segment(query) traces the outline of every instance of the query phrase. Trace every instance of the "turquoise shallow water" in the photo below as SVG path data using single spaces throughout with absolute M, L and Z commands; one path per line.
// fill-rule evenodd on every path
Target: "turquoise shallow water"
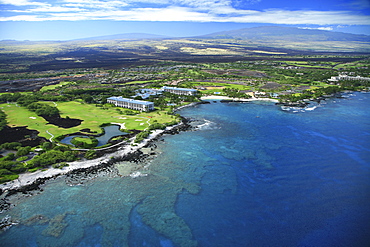
M 200 120 L 199 130 L 166 137 L 157 144 L 158 157 L 137 168 L 145 176 L 134 178 L 111 175 L 94 179 L 78 186 L 69 186 L 63 177 L 49 182 L 40 194 L 20 200 L 16 207 L 6 213 L 22 223 L 0 235 L 0 246 L 215 246 L 367 246 L 370 241 L 368 234 L 370 227 L 370 117 L 367 109 L 370 104 L 370 94 L 354 93 L 345 98 L 328 100 L 325 104 L 305 112 L 285 111 L 270 103 L 261 102 L 240 104 L 236 103 L 226 104 L 216 103 L 183 109 L 180 114 Z

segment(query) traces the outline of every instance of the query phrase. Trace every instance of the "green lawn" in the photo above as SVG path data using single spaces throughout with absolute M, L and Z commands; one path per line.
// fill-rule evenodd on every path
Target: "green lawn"
M 75 82 L 67 81 L 63 81 L 58 84 L 54 85 L 45 86 L 40 89 L 41 92 L 52 90 L 53 90 L 60 87 L 64 85 L 71 84 L 75 84 Z
M 76 137 L 73 139 L 79 142 L 84 142 L 88 144 L 92 144 L 92 140 L 88 137 Z
M 221 86 L 227 88 L 242 90 L 246 90 L 250 89 L 250 87 L 245 85 L 234 84 L 226 83 L 228 82 L 223 83 L 213 82 L 186 82 L 187 85 L 190 84 L 194 87 L 197 86 Z M 219 89 L 219 91 L 222 91 L 222 89 Z
M 10 127 L 21 126 L 28 126 L 29 129 L 37 130 L 40 132 L 39 135 L 48 139 L 52 136 L 48 133 L 57 136 L 78 132 L 82 129 L 89 129 L 98 133 L 102 133 L 102 129 L 99 126 L 104 123 L 115 123 L 124 124 L 125 129 L 134 129 L 143 130 L 148 127 L 150 123 L 156 120 L 160 123 L 166 123 L 175 120 L 174 116 L 167 115 L 164 111 L 156 111 L 130 116 L 119 114 L 116 107 L 109 107 L 104 109 L 91 104 L 85 104 L 78 102 L 70 101 L 72 102 L 57 102 L 57 106 L 61 113 L 62 117 L 78 118 L 84 121 L 80 125 L 72 128 L 64 129 L 48 123 L 43 118 L 28 110 L 15 104 L 0 104 L 0 108 L 7 114 L 7 120 Z M 52 102 L 47 102 L 52 104 Z

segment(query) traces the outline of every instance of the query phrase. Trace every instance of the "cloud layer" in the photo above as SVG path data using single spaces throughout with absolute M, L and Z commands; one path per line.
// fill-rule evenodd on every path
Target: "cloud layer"
M 55 0 L 51 1 L 31 0 L 0 0 L 0 6 L 1 12 L 0 21 L 44 21 L 63 20 L 67 21 L 90 20 L 144 21 L 182 21 L 205 22 L 222 22 L 255 23 L 294 24 L 335 25 L 345 24 L 346 25 L 370 25 L 370 18 L 366 15 L 351 11 L 326 11 L 304 10 L 270 9 L 255 10 L 238 8 L 240 1 L 224 0 L 111 0 Z M 259 0 L 248 0 L 243 2 L 252 5 L 261 1 Z M 357 6 L 363 5 L 367 1 L 361 0 L 353 2 Z

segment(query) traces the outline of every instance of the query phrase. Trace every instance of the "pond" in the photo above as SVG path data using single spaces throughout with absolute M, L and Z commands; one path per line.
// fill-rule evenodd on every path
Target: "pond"
M 102 146 L 108 143 L 108 142 L 112 137 L 125 135 L 129 134 L 121 131 L 120 130 L 120 126 L 116 125 L 111 125 L 103 128 L 105 130 L 105 134 L 98 137 L 94 137 L 98 140 L 98 144 L 97 147 Z M 72 145 L 71 140 L 76 137 L 87 137 L 84 135 L 74 135 L 66 137 L 65 138 L 61 140 L 61 143 Z

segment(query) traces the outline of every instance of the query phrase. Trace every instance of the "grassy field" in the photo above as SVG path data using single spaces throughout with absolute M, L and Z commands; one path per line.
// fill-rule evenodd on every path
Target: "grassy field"
M 143 130 L 149 126 L 151 122 L 156 121 L 160 123 L 167 123 L 175 120 L 175 117 L 170 115 L 166 115 L 164 111 L 157 111 L 145 113 L 141 113 L 137 115 L 131 116 L 120 114 L 117 107 L 104 108 L 89 104 L 85 104 L 78 102 L 58 102 L 57 106 L 61 113 L 61 117 L 67 117 L 80 119 L 84 121 L 78 126 L 70 128 L 61 128 L 51 124 L 48 124 L 43 118 L 28 110 L 15 104 L 1 104 L 0 107 L 7 115 L 7 119 L 10 127 L 22 126 L 26 126 L 30 129 L 36 130 L 40 132 L 39 136 L 44 137 L 48 139 L 52 137 L 51 135 L 58 136 L 78 132 L 82 129 L 89 129 L 98 133 L 102 133 L 102 130 L 99 126 L 104 123 L 117 123 L 126 128 L 124 129 L 134 129 Z M 54 102 L 48 102 L 52 104 Z
M 245 90 L 251 90 L 252 88 L 251 86 L 236 84 L 214 82 L 186 82 L 186 85 L 192 87 L 201 86 L 207 89 L 205 90 L 198 90 L 203 94 L 209 94 L 213 95 L 214 94 L 225 95 L 227 94 L 223 93 L 223 89 L 228 88 L 228 89 Z
M 181 51 L 187 53 L 189 53 L 195 55 L 243 55 L 243 53 L 242 52 L 238 52 L 227 49 L 213 48 L 209 48 L 201 49 L 190 47 L 181 47 Z
M 329 63 L 325 62 L 318 64 L 309 64 L 309 62 L 303 61 L 282 61 L 280 62 L 284 62 L 289 66 L 293 66 L 309 68 L 318 68 L 316 67 L 323 68 L 331 68 L 336 64 L 333 62 Z
M 63 81 L 59 83 L 54 85 L 45 86 L 40 89 L 41 92 L 52 90 L 53 90 L 59 87 L 70 84 L 76 84 L 75 82 L 67 81 Z

